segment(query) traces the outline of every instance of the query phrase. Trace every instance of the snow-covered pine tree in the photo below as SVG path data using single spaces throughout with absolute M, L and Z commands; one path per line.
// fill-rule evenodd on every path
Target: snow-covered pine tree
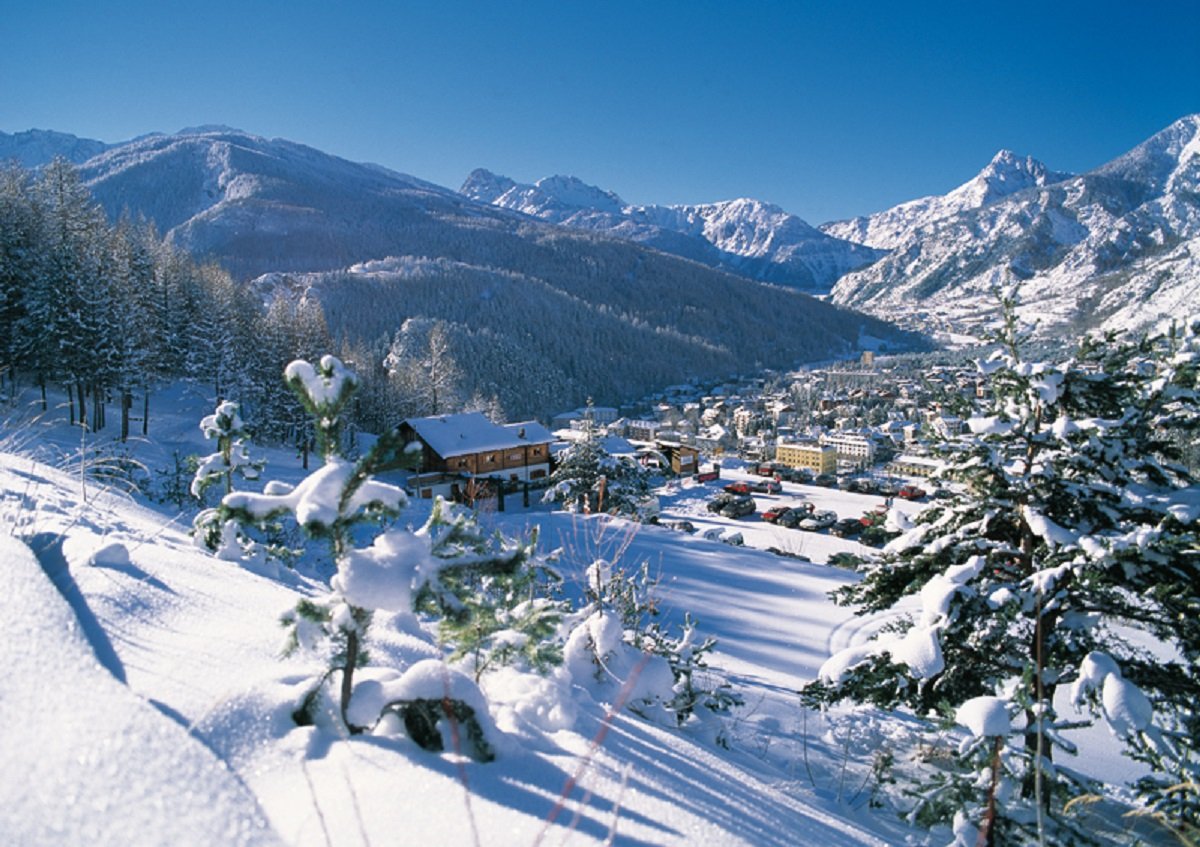
M 483 699 L 471 679 L 437 662 L 444 676 L 428 678 L 429 666 L 387 696 L 352 710 L 355 671 L 367 663 L 367 633 L 377 610 L 412 616 L 419 595 L 443 610 L 460 610 L 462 604 L 451 589 L 449 575 L 459 572 L 504 577 L 516 574 L 533 556 L 533 544 L 486 537 L 468 514 L 438 500 L 427 523 L 417 531 L 393 527 L 382 531 L 367 548 L 355 546 L 355 530 L 397 516 L 407 501 L 403 490 L 375 479 L 377 473 L 405 465 L 411 453 L 396 431 L 385 432 L 363 458 L 351 463 L 339 454 L 339 429 L 358 380 L 337 358 L 327 355 L 315 366 L 303 360 L 292 361 L 285 370 L 285 380 L 312 416 L 324 465 L 293 488 L 270 482 L 263 493 L 235 492 L 224 497 L 218 511 L 221 521 L 260 525 L 288 515 L 310 536 L 330 542 L 336 569 L 328 596 L 302 599 L 283 618 L 291 649 L 320 648 L 329 659 L 329 670 L 317 681 L 296 717 L 309 722 L 320 720 L 328 683 L 338 688 L 334 700 L 341 728 L 354 734 L 371 728 L 389 712 L 404 722 L 414 740 L 432 746 L 441 744 L 437 721 L 450 718 L 464 726 L 477 759 L 492 758 L 482 726 L 487 717 L 479 713 Z M 414 619 L 411 630 L 420 630 Z
M 973 435 L 947 447 L 947 477 L 959 483 L 959 494 L 924 511 L 914 528 L 887 546 L 885 558 L 866 567 L 863 580 L 838 592 L 838 600 L 868 613 L 891 609 L 908 597 L 919 596 L 920 610 L 903 625 L 832 657 L 803 694 L 811 705 L 850 699 L 892 708 L 903 704 L 922 717 L 957 719 L 971 729 L 953 768 L 932 771 L 912 815 L 925 823 L 957 817 L 959 834 L 979 830 L 987 843 L 1086 843 L 1089 836 L 1062 811 L 1070 799 L 1098 788 L 1053 762 L 1055 750 L 1072 750 L 1068 728 L 1104 719 L 1134 757 L 1149 762 L 1157 772 L 1140 787 L 1151 806 L 1181 826 L 1196 826 L 1200 687 L 1200 556 L 1197 539 L 1200 491 L 1178 459 L 1178 431 L 1196 433 L 1200 324 L 1135 342 L 1091 338 L 1058 364 L 1026 361 L 1012 301 L 1005 301 L 1006 320 L 995 352 L 978 366 L 989 381 L 991 396 L 968 421 Z M 1084 712 L 1078 722 L 1068 707 L 1067 693 Z
M 247 433 L 237 403 L 223 400 L 216 408 L 214 413 L 203 418 L 199 426 L 206 439 L 216 441 L 217 451 L 200 460 L 190 488 L 192 495 L 198 499 L 202 498 L 206 490 L 213 484 L 222 483 L 225 495 L 233 491 L 233 479 L 235 475 L 248 480 L 257 479 L 263 467 L 263 462 L 251 459 L 246 444 Z
M 649 563 L 644 561 L 633 572 L 602 558 L 594 560 L 586 569 L 586 604 L 569 619 L 570 631 L 564 649 L 564 661 L 576 683 L 598 690 L 614 686 L 621 690 L 625 706 L 637 714 L 667 725 L 681 726 L 690 721 L 711 723 L 713 742 L 725 744 L 724 727 L 719 718 L 744 700 L 720 674 L 708 668 L 706 657 L 718 642 L 712 637 L 701 638 L 690 614 L 686 614 L 682 633 L 676 638 L 659 622 L 660 600 L 656 595 L 657 579 L 651 575 Z
M 636 515 L 650 491 L 649 472 L 633 459 L 623 456 L 613 456 L 606 452 L 600 442 L 594 425 L 590 400 L 583 424 L 582 436 L 559 454 L 542 502 L 562 504 L 568 511 L 597 511 L 625 515 Z
M 562 662 L 562 643 L 557 637 L 564 616 L 569 612 L 570 604 L 559 597 L 563 577 L 533 553 L 537 540 L 536 530 L 527 541 L 526 566 L 518 568 L 489 569 L 486 573 L 475 569 L 447 569 L 419 592 L 418 607 L 440 616 L 439 638 L 453 650 L 450 660 L 462 663 L 478 683 L 484 673 L 497 667 L 519 665 L 524 669 L 544 672 Z M 490 542 L 474 520 L 463 522 L 457 533 L 468 546 L 480 551 L 488 550 Z M 449 508 L 439 503 L 434 511 L 440 521 Z M 496 539 L 492 546 L 503 546 L 503 539 Z

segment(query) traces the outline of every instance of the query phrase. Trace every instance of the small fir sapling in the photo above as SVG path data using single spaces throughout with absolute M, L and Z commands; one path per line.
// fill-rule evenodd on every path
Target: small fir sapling
M 248 480 L 258 479 L 264 463 L 250 458 L 245 442 L 246 434 L 238 404 L 225 400 L 219 404 L 213 414 L 204 417 L 199 426 L 205 438 L 216 441 L 217 451 L 199 459 L 189 489 L 190 496 L 202 502 L 206 491 L 213 486 L 220 484 L 225 496 L 233 491 L 233 479 L 235 475 Z M 239 559 L 250 555 L 256 546 L 240 526 L 221 519 L 217 509 L 203 509 L 194 520 L 194 533 L 210 549 L 217 551 L 222 558 Z
M 1200 729 L 1200 634 L 1197 527 L 1200 504 L 1196 481 L 1179 461 L 1179 432 L 1194 435 L 1200 420 L 1197 380 L 1200 324 L 1128 343 L 1111 336 L 1086 339 L 1072 356 L 1054 364 L 1024 360 L 1025 339 L 1010 299 L 995 353 L 978 363 L 992 390 L 967 421 L 972 433 L 945 446 L 946 476 L 960 483 L 963 491 L 922 511 L 914 527 L 888 545 L 882 561 L 863 564 L 864 580 L 837 592 L 837 600 L 876 613 L 916 594 L 921 608 L 907 625 L 833 656 L 803 693 L 811 706 L 850 699 L 890 708 L 903 704 L 920 716 L 974 716 L 966 704 L 1001 696 L 1010 706 L 1016 730 L 1001 736 L 1001 758 L 986 744 L 965 744 L 956 766 L 938 770 L 912 812 L 926 823 L 958 816 L 962 827 L 983 827 L 996 843 L 1026 843 L 1046 839 L 1084 843 L 1089 836 L 1063 812 L 1067 801 L 1098 788 L 1054 763 L 1054 751 L 1073 749 L 1063 731 L 1079 725 L 1063 719 L 1055 708 L 1055 692 L 1066 684 L 1094 720 L 1104 720 L 1123 740 L 1130 755 L 1156 769 L 1139 787 L 1148 803 L 1182 827 L 1196 825 L 1197 746 Z M 1171 649 L 1180 659 L 1164 661 L 1130 644 L 1121 628 L 1132 628 Z M 981 759 L 1003 763 L 995 778 L 979 778 Z
M 633 712 L 679 726 L 687 722 L 700 704 L 714 714 L 727 714 L 731 707 L 743 704 L 742 698 L 726 681 L 708 669 L 706 658 L 717 642 L 710 637 L 697 642 L 696 626 L 690 615 L 686 615 L 683 633 L 676 639 L 656 620 L 660 607 L 654 593 L 657 583 L 645 561 L 634 575 L 600 558 L 587 568 L 587 605 L 574 615 L 574 625 L 565 649 L 565 662 L 578 682 L 588 680 L 600 686 L 611 680 L 621 685 L 632 684 L 626 703 Z
M 478 681 L 487 670 L 516 664 L 523 669 L 543 673 L 562 663 L 562 643 L 558 636 L 564 616 L 569 612 L 569 603 L 559 597 L 562 578 L 547 562 L 532 555 L 538 537 L 535 530 L 528 542 L 528 565 L 508 571 L 485 573 L 462 569 L 446 571 L 440 578 L 440 599 L 429 585 L 422 591 L 417 607 L 443 615 L 439 624 L 439 636 L 443 643 L 454 648 L 449 660 L 461 663 Z M 481 533 L 475 543 L 482 545 L 484 541 Z
M 487 707 L 474 682 L 438 661 L 439 680 L 463 696 L 432 691 L 428 667 L 415 677 L 416 665 L 382 688 L 373 682 L 361 696 L 356 692 L 354 672 L 368 664 L 367 636 L 376 611 L 412 616 L 419 596 L 443 610 L 460 611 L 462 603 L 449 586 L 461 571 L 483 576 L 512 576 L 533 556 L 533 545 L 485 535 L 469 515 L 438 499 L 427 522 L 418 530 L 386 528 L 366 547 L 356 546 L 356 530 L 395 518 L 407 502 L 403 490 L 375 479 L 377 473 L 408 465 L 413 452 L 395 429 L 381 436 L 369 452 L 353 463 L 339 456 L 339 426 L 358 379 L 333 356 L 325 356 L 316 368 L 303 360 L 291 363 L 285 373 L 289 385 L 313 416 L 324 464 L 293 488 L 269 483 L 263 493 L 234 492 L 225 496 L 217 510 L 221 519 L 258 525 L 287 516 L 310 536 L 329 542 L 337 569 L 327 596 L 302 599 L 280 619 L 287 631 L 285 654 L 304 649 L 325 655 L 328 667 L 296 712 L 297 721 L 311 724 L 321 718 L 329 684 L 336 686 L 337 724 L 354 734 L 376 727 L 389 713 L 403 722 L 412 738 L 430 749 L 440 749 L 440 735 L 431 730 L 443 718 L 464 727 L 476 757 L 487 761 L 493 754 L 486 741 Z
M 233 491 L 233 477 L 236 475 L 248 480 L 257 480 L 265 463 L 250 458 L 246 445 L 247 436 L 237 403 L 225 401 L 218 405 L 214 413 L 203 418 L 199 426 L 206 439 L 216 440 L 217 451 L 199 460 L 190 488 L 191 493 L 197 500 L 202 499 L 206 490 L 213 485 L 222 483 L 224 495 Z

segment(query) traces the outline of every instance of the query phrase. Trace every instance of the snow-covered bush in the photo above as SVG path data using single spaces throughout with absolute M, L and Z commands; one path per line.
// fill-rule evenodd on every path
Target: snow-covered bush
M 1140 785 L 1144 798 L 1176 825 L 1194 826 L 1198 818 L 1196 739 L 1200 736 L 1200 582 L 1197 578 L 1200 489 L 1179 459 L 1179 433 L 1195 433 L 1198 424 L 1197 369 L 1200 359 L 1199 325 L 1144 340 L 1089 339 L 1062 362 L 1025 362 L 1023 336 L 1007 303 L 1007 320 L 994 353 L 978 363 L 992 390 L 968 421 L 972 434 L 945 446 L 946 476 L 965 485 L 962 492 L 923 511 L 914 527 L 887 545 L 883 561 L 865 564 L 863 581 L 839 591 L 838 600 L 871 613 L 884 610 L 915 594 L 920 610 L 904 625 L 833 656 L 804 694 L 810 703 L 830 703 L 847 698 L 965 723 L 973 730 L 950 768 L 941 771 L 921 793 L 914 815 L 926 822 L 958 816 L 1000 844 L 1027 843 L 1043 838 L 1066 843 L 1085 838 L 1062 811 L 1069 799 L 1099 789 L 1054 764 L 1054 750 L 1071 751 L 1070 721 L 1056 711 L 1055 693 L 1071 685 L 1077 702 L 1121 737 L 1129 753 L 1157 771 Z M 1161 643 L 1166 651 L 1146 651 L 1128 639 L 1134 629 L 1138 640 Z M 1012 720 L 1012 731 L 995 733 L 1001 711 Z M 983 710 L 981 698 L 1001 698 L 1004 707 Z
M 626 706 L 636 713 L 669 725 L 685 725 L 701 705 L 714 714 L 727 714 L 730 708 L 742 704 L 742 699 L 722 677 L 709 669 L 705 658 L 717 642 L 712 637 L 701 638 L 689 613 L 680 636 L 672 636 L 657 619 L 660 610 L 653 592 L 657 584 L 646 562 L 633 574 L 600 558 L 587 568 L 587 604 L 574 615 L 574 623 L 564 651 L 564 662 L 577 682 L 598 690 L 616 683 Z M 719 742 L 724 736 L 719 730 L 714 736 Z

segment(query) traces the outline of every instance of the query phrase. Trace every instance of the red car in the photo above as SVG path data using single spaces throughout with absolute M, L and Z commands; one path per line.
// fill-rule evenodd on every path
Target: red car
M 738 482 L 733 482 L 726 485 L 723 490 L 728 493 L 732 494 L 747 495 L 751 493 L 751 489 L 748 483 L 740 481 Z
M 776 522 L 785 511 L 789 511 L 791 507 L 779 505 L 781 506 L 775 506 L 762 512 L 761 516 L 763 521 L 772 523 Z
M 923 498 L 928 494 L 925 490 L 915 485 L 907 484 L 900 487 L 896 495 L 907 500 L 918 500 Z

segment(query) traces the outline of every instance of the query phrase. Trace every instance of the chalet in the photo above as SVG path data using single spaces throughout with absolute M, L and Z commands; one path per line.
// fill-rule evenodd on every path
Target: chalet
M 502 425 L 493 423 L 479 412 L 406 419 L 400 426 L 401 433 L 407 441 L 421 443 L 421 466 L 413 482 L 421 497 L 428 498 L 436 494 L 455 495 L 460 493 L 471 478 L 499 479 L 512 482 L 536 481 L 548 477 L 550 472 L 550 446 L 555 437 L 537 421 Z

